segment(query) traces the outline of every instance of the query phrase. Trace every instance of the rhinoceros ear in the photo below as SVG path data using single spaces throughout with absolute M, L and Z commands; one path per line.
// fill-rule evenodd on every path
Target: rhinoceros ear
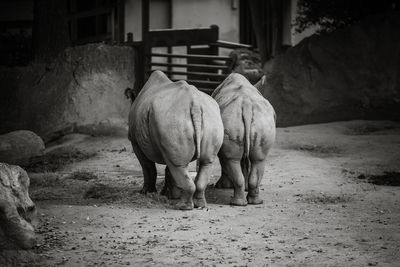
M 254 85 L 257 89 L 258 90 L 260 90 L 265 83 L 266 79 L 266 75 L 263 75 L 259 81 Z
M 137 95 L 134 89 L 130 88 L 126 88 L 124 92 L 124 93 L 126 97 L 127 98 L 131 100 L 131 103 L 133 103 L 136 98 Z

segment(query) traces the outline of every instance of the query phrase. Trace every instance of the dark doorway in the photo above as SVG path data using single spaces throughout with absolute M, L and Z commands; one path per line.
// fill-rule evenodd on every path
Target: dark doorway
M 239 35 L 240 43 L 247 44 L 251 45 L 252 47 L 257 48 L 257 45 L 256 36 L 253 28 L 251 16 L 250 9 L 248 2 L 248 0 L 240 0 L 239 17 Z

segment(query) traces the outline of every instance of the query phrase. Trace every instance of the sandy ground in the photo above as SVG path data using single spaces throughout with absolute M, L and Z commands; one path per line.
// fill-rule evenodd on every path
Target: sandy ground
M 140 166 L 132 151 L 129 141 L 124 137 L 92 137 L 78 134 L 67 136 L 48 147 L 46 165 L 39 164 L 30 168 L 31 185 L 30 194 L 37 205 L 40 222 L 38 229 L 39 244 L 34 250 L 15 252 L 5 265 L 48 266 L 250 266 L 280 265 L 299 266 L 400 266 L 400 124 L 387 121 L 352 121 L 284 128 L 278 129 L 277 141 L 270 154 L 268 166 L 261 187 L 261 195 L 265 204 L 242 207 L 235 207 L 228 205 L 233 190 L 213 188 L 220 172 L 219 162 L 215 166 L 215 171 L 207 191 L 208 208 L 189 211 L 174 210 L 171 201 L 158 194 L 139 195 L 143 180 Z M 159 173 L 158 186 L 159 192 L 163 184 L 163 166 L 158 166 Z M 193 163 L 190 170 L 196 171 Z

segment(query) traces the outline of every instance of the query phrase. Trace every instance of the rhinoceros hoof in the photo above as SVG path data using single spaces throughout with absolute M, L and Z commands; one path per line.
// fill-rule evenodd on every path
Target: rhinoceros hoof
M 145 194 L 150 193 L 157 192 L 156 188 L 155 187 L 151 187 L 143 186 L 143 187 L 140 191 L 141 194 Z
M 194 206 L 192 202 L 188 203 L 189 202 L 185 202 L 179 201 L 181 202 L 178 202 L 175 206 L 176 209 L 181 210 L 191 210 L 195 207 Z
M 263 200 L 258 196 L 247 196 L 247 200 L 248 204 L 254 204 L 252 205 L 261 204 L 263 203 Z
M 247 200 L 243 198 L 231 198 L 230 204 L 236 206 L 246 206 L 247 204 Z
M 169 195 L 167 196 L 171 199 L 179 199 L 181 196 L 181 190 L 178 188 L 174 186 L 170 191 Z
M 175 200 L 180 198 L 180 193 L 176 194 L 174 194 L 173 192 L 168 194 L 168 198 L 172 200 Z
M 179 190 L 169 189 L 163 188 L 163 189 L 160 193 L 160 194 L 165 196 L 169 199 L 173 200 L 180 199 L 181 193 Z
M 207 205 L 206 200 L 203 198 L 195 198 L 193 199 L 194 205 L 194 207 L 197 208 L 205 208 Z

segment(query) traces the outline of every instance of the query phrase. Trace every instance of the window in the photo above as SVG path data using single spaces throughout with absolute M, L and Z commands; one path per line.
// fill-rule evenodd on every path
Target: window
M 69 25 L 71 40 L 72 44 L 80 44 L 105 41 L 111 43 L 123 41 L 123 0 L 87 0 L 83 1 L 75 0 L 68 0 L 69 20 Z

